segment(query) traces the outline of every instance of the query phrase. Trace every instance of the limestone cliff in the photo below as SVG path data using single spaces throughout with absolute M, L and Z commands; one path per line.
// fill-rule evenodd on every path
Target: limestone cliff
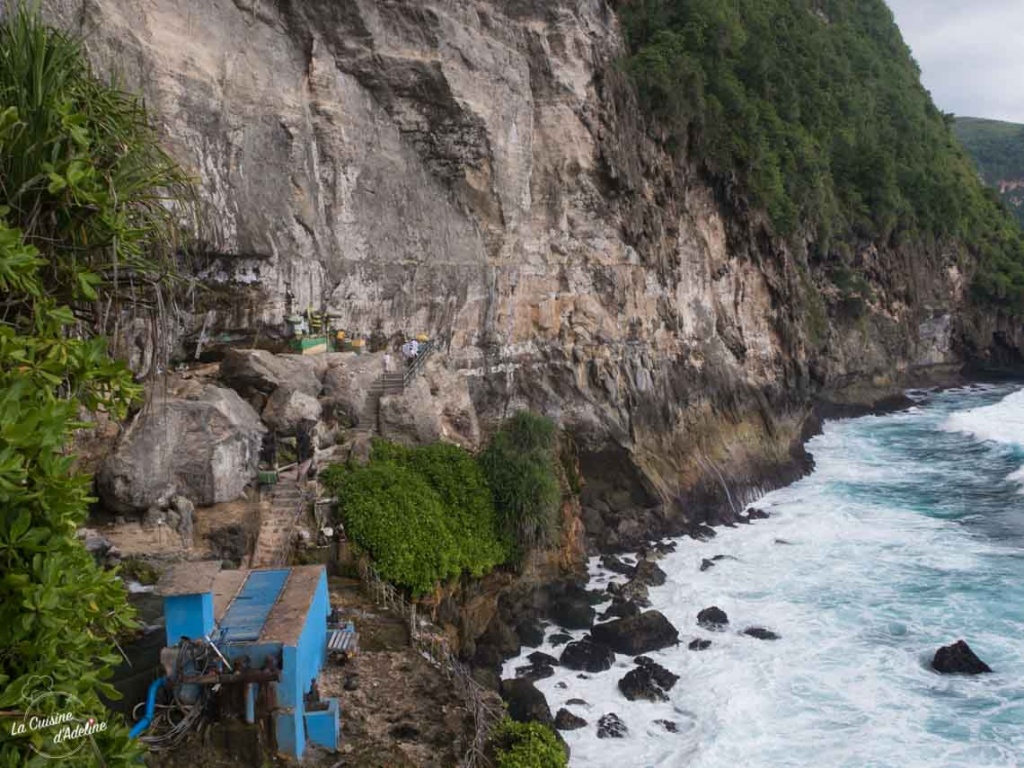
M 730 203 L 729 189 L 715 191 L 653 137 L 617 64 L 623 50 L 615 14 L 606 0 L 46 0 L 47 12 L 60 23 L 87 33 L 87 48 L 96 65 L 142 91 L 172 150 L 199 180 L 206 216 L 196 274 L 210 290 L 196 291 L 183 322 L 182 354 L 193 355 L 200 331 L 259 331 L 263 338 L 279 331 L 290 291 L 296 308 L 325 306 L 353 330 L 427 332 L 445 341 L 444 375 L 468 388 L 479 422 L 485 426 L 515 407 L 530 405 L 559 419 L 575 437 L 587 485 L 583 497 L 588 530 L 604 546 L 632 543 L 648 532 L 672 531 L 737 504 L 749 489 L 786 479 L 801 468 L 800 442 L 814 395 L 870 400 L 916 372 L 955 367 L 965 278 L 954 249 L 913 252 L 867 247 L 854 258 L 868 288 L 852 296 L 840 294 L 804 251 L 775 242 L 757 215 Z

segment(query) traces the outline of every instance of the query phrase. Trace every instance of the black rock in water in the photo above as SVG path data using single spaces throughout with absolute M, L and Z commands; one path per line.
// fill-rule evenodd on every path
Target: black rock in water
M 567 701 L 566 704 L 572 706 L 581 706 L 590 707 L 589 703 L 582 699 L 574 698 Z
M 535 619 L 524 619 L 515 625 L 515 632 L 522 644 L 528 647 L 537 647 L 543 644 L 545 635 L 544 627 L 541 622 Z
M 660 719 L 653 721 L 657 724 L 662 725 L 667 732 L 672 733 L 678 733 L 679 729 L 678 723 L 672 721 Z
M 555 728 L 562 731 L 575 730 L 584 727 L 588 724 L 586 720 L 576 715 L 564 708 L 560 708 L 555 717 Z
M 540 651 L 536 651 L 529 654 L 526 658 L 534 665 L 545 665 L 556 666 L 559 664 L 558 659 L 551 655 Z
M 678 631 L 659 611 L 647 611 L 636 616 L 620 619 L 606 623 L 595 625 L 592 629 L 593 640 L 605 645 L 618 653 L 633 655 L 641 654 L 675 645 L 678 641 Z
M 548 637 L 548 641 L 552 646 L 557 647 L 573 640 L 572 636 L 566 633 L 554 633 Z
M 704 651 L 712 645 L 712 641 L 704 639 L 693 639 L 688 645 L 688 649 L 692 651 Z
M 674 687 L 679 677 L 646 657 L 639 657 L 635 660 L 638 666 L 625 675 L 618 683 L 618 687 L 625 697 L 631 701 L 642 699 L 654 702 L 668 700 L 667 691 Z
M 624 562 L 619 558 L 613 555 L 605 555 L 600 558 L 601 565 L 608 570 L 618 574 L 631 577 L 635 571 L 635 567 L 629 564 Z
M 660 586 L 666 583 L 667 577 L 666 573 L 652 560 L 641 560 L 636 567 L 633 579 L 638 582 L 650 586 Z
M 568 588 L 554 600 L 549 611 L 550 618 L 560 626 L 567 629 L 588 629 L 594 622 L 596 613 L 591 603 L 592 598 L 586 590 L 573 586 Z
M 703 609 L 697 614 L 697 621 L 699 625 L 708 629 L 717 630 L 729 624 L 728 615 L 722 610 L 716 606 Z
M 944 674 L 964 674 L 973 675 L 992 672 L 991 668 L 977 656 L 964 640 L 960 640 L 954 644 L 940 648 L 935 654 L 932 663 L 933 668 L 937 671 Z
M 777 633 L 762 627 L 749 627 L 742 631 L 742 634 L 761 640 L 777 640 L 781 638 Z
M 619 717 L 612 712 L 601 717 L 598 722 L 597 738 L 624 738 L 628 733 L 628 729 Z
M 551 665 L 534 663 L 530 665 L 523 666 L 515 668 L 516 679 L 523 679 L 533 682 L 553 676 L 555 671 Z
M 580 640 L 572 642 L 566 645 L 560 660 L 560 664 L 570 669 L 594 673 L 604 671 L 610 668 L 614 662 L 614 653 L 612 649 L 602 643 L 596 642 L 590 637 L 586 637 Z
M 702 572 L 706 571 L 715 566 L 715 562 L 706 558 L 704 560 L 703 558 L 700 566 L 700 571 Z
M 537 689 L 531 681 L 523 679 L 503 680 L 501 684 L 501 696 L 507 702 L 509 717 L 518 722 L 538 722 L 548 726 L 553 726 L 553 719 L 547 702 L 542 692 Z
M 748 520 L 761 520 L 770 518 L 770 513 L 760 509 L 751 507 L 747 511 L 746 516 Z
M 631 601 L 617 597 L 613 599 L 611 606 L 600 616 L 600 620 L 606 620 L 614 618 L 624 618 L 638 615 L 641 611 L 640 607 Z

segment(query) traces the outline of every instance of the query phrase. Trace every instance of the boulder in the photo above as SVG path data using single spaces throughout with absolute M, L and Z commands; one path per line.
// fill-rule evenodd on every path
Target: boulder
M 953 644 L 940 648 L 935 654 L 931 666 L 938 672 L 945 674 L 960 674 L 975 675 L 985 673 L 991 673 L 992 669 L 983 661 L 979 658 L 964 640 L 960 640 Z
M 678 631 L 667 619 L 664 615 L 657 611 L 647 611 L 636 616 L 625 618 L 594 626 L 592 630 L 593 641 L 610 647 L 615 652 L 632 655 L 641 654 L 675 645 L 678 641 Z
M 706 571 L 715 566 L 715 561 L 705 558 L 701 561 L 700 570 L 702 572 Z
M 597 738 L 624 738 L 628 733 L 628 729 L 619 717 L 612 712 L 601 717 L 598 722 Z
M 679 733 L 679 726 L 677 722 L 663 719 L 658 719 L 653 722 L 662 726 L 667 732 L 672 733 Z
M 585 590 L 579 589 L 577 590 L 569 590 L 555 598 L 549 610 L 549 617 L 564 629 L 589 629 L 596 617 L 596 613 Z
M 699 625 L 707 629 L 716 630 L 720 630 L 729 623 L 727 614 L 715 605 L 700 611 L 697 616 L 697 621 Z
M 533 682 L 553 676 L 555 671 L 551 665 L 534 663 L 533 664 L 517 667 L 515 673 L 516 679 L 521 679 Z
M 766 511 L 752 507 L 746 511 L 746 518 L 749 520 L 760 520 L 769 519 L 771 515 Z
M 298 390 L 290 390 L 281 386 L 270 397 L 263 411 L 263 421 L 276 433 L 282 435 L 295 435 L 298 424 L 303 421 L 316 422 L 320 420 L 322 412 L 321 404 L 316 398 Z
M 641 611 L 640 607 L 633 602 L 617 597 L 613 599 L 611 606 L 600 616 L 601 620 L 606 620 L 614 618 L 623 618 L 638 615 Z
M 544 665 L 557 666 L 559 663 L 558 659 L 551 655 L 540 651 L 536 651 L 529 654 L 527 658 L 533 665 Z
M 771 641 L 780 639 L 780 637 L 777 633 L 762 627 L 749 627 L 743 630 L 742 634 L 748 636 L 758 639 Z
M 247 398 L 258 392 L 268 396 L 278 389 L 301 392 L 315 398 L 320 394 L 326 363 L 322 356 L 276 355 L 265 350 L 233 349 L 227 352 L 220 369 L 221 381 Z
M 607 592 L 625 601 L 633 602 L 642 607 L 650 607 L 650 603 L 648 586 L 644 583 L 636 580 L 632 580 L 623 585 L 613 583 L 608 585 Z
M 534 685 L 531 681 L 523 679 L 503 680 L 501 684 L 501 695 L 507 704 L 509 717 L 518 722 L 538 722 L 550 727 L 554 725 L 554 720 L 545 697 Z
M 580 640 L 568 643 L 562 653 L 560 660 L 561 665 L 573 670 L 580 670 L 593 673 L 599 672 L 609 669 L 614 662 L 614 652 L 607 646 L 593 641 L 589 636 Z
M 584 700 L 577 698 L 567 700 L 566 704 L 572 706 L 581 706 L 589 708 L 590 704 Z
M 559 633 L 554 633 L 548 637 L 548 641 L 554 648 L 565 644 L 573 640 L 572 636 L 566 633 L 558 632 Z
M 624 562 L 619 558 L 613 555 L 603 555 L 600 560 L 601 565 L 608 570 L 615 573 L 632 577 L 636 567 Z
M 564 708 L 560 708 L 556 714 L 554 723 L 556 729 L 564 731 L 575 730 L 582 728 L 588 725 L 587 721 Z
M 644 700 L 655 702 L 668 700 L 667 691 L 674 687 L 679 677 L 646 657 L 638 657 L 636 661 L 638 666 L 626 674 L 618 683 L 619 690 L 629 701 Z
M 97 488 L 104 505 L 115 512 L 140 512 L 158 505 L 162 507 L 171 496 L 179 494 L 202 506 L 236 500 L 255 477 L 264 427 L 255 411 L 235 391 L 211 385 L 205 385 L 183 397 L 172 396 L 156 398 L 149 402 L 127 429 L 117 449 L 103 464 L 97 477 Z
M 430 386 L 424 378 L 418 376 L 402 394 L 392 394 L 381 397 L 379 407 L 379 426 L 381 437 L 387 440 L 408 445 L 418 445 L 435 443 L 441 439 L 444 433 L 442 425 L 442 410 L 438 398 L 434 397 L 430 390 Z
M 667 577 L 664 571 L 652 560 L 642 560 L 636 566 L 635 573 L 632 580 L 648 586 L 660 586 L 666 583 Z
M 688 645 L 688 649 L 692 651 L 702 651 L 708 649 L 712 645 L 712 641 L 698 638 L 691 641 Z
M 544 625 L 536 619 L 524 619 L 515 624 L 515 632 L 523 645 L 530 647 L 537 647 L 543 644 L 545 635 Z

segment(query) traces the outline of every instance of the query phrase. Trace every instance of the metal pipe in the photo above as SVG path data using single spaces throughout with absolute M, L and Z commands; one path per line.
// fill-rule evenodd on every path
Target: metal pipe
M 245 722 L 248 724 L 255 724 L 256 684 L 251 682 L 245 686 Z
M 155 709 L 157 692 L 167 682 L 167 678 L 162 676 L 151 683 L 147 692 L 145 712 L 141 720 L 133 726 L 129 733 L 129 737 L 133 739 L 137 737 L 148 728 L 152 721 Z

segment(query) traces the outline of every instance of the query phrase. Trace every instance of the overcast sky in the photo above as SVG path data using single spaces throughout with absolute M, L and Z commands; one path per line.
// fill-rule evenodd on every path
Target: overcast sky
M 940 109 L 963 116 L 985 117 L 1024 123 L 1024 0 L 887 0 L 906 40 L 922 70 L 924 84 Z

